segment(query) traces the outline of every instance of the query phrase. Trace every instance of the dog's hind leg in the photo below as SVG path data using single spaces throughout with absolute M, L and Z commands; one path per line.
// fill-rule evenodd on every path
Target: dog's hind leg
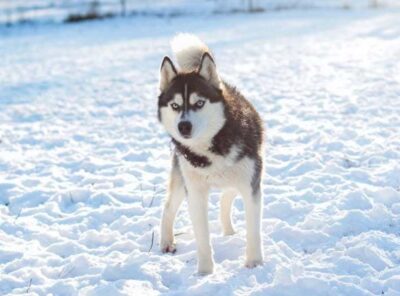
M 176 250 L 174 239 L 173 230 L 174 221 L 178 210 L 186 194 L 185 189 L 184 183 L 180 169 L 175 156 L 174 156 L 169 182 L 169 187 L 167 195 L 167 199 L 164 205 L 164 207 L 161 224 L 161 229 L 160 248 L 163 253 L 169 252 L 174 253 Z
M 244 182 L 239 185 L 239 190 L 243 198 L 246 221 L 246 238 L 247 242 L 246 251 L 246 266 L 250 268 L 263 264 L 263 257 L 261 232 L 262 210 L 263 205 L 261 184 L 262 164 L 261 157 L 257 160 L 254 160 L 253 171 L 251 180 Z
M 252 268 L 263 263 L 262 241 L 261 236 L 261 228 L 262 200 L 262 195 L 260 190 L 254 193 L 250 185 L 247 190 L 243 190 L 241 193 L 243 197 L 244 206 L 245 210 L 246 224 L 246 238 L 247 242 L 246 249 L 246 267 Z
M 231 210 L 234 199 L 235 198 L 237 193 L 235 190 L 230 189 L 223 192 L 220 201 L 220 218 L 222 226 L 223 233 L 225 236 L 234 234 L 234 230 L 232 226 L 231 217 Z

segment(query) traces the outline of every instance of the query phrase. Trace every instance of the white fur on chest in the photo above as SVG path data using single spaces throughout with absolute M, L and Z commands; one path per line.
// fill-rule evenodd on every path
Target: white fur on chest
M 239 183 L 248 183 L 252 178 L 254 170 L 255 161 L 247 157 L 244 157 L 238 161 L 236 160 L 241 150 L 235 144 L 226 156 L 222 156 L 214 154 L 208 151 L 195 151 L 198 153 L 207 157 L 210 161 L 211 165 L 207 167 L 193 167 L 188 160 L 181 156 L 179 156 L 179 162 L 182 174 L 196 175 L 211 186 L 221 189 L 235 186 Z

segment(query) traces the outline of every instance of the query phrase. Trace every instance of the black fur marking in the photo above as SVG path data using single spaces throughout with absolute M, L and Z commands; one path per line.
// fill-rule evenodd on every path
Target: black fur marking
M 202 156 L 197 154 L 193 152 L 187 147 L 183 145 L 179 142 L 174 139 L 172 139 L 172 143 L 174 144 L 176 148 L 176 152 L 181 155 L 188 161 L 189 161 L 192 166 L 198 168 L 204 168 L 210 166 L 211 164 L 210 160 L 205 156 Z
M 256 110 L 254 108 L 236 89 L 225 83 L 226 93 L 224 93 L 225 116 L 226 120 L 225 124 L 219 132 L 214 137 L 212 141 L 212 146 L 208 149 L 213 153 L 224 156 L 228 154 L 233 145 L 237 145 L 241 150 L 237 158 L 237 162 L 244 157 L 247 156 L 253 159 L 257 159 L 259 149 L 263 141 L 263 134 L 262 121 Z
M 187 93 L 186 104 L 190 104 L 187 101 L 191 94 L 194 93 L 209 100 L 211 103 L 223 101 L 222 91 L 219 89 L 214 87 L 209 83 L 202 77 L 195 72 L 188 73 L 178 73 L 177 75 L 171 82 L 167 89 L 159 95 L 158 102 L 158 118 L 161 122 L 161 118 L 160 107 L 167 107 L 171 100 L 173 100 L 175 94 L 181 94 L 185 100 L 185 85 L 187 85 Z M 189 106 L 190 109 L 196 109 L 196 106 Z
M 251 183 L 253 196 L 255 196 L 259 193 L 261 184 L 261 180 L 263 167 L 263 163 L 261 157 L 257 157 L 255 160 L 255 165 Z

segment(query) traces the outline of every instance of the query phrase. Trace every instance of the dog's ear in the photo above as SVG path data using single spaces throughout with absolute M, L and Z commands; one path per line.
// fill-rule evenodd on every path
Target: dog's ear
M 159 87 L 161 92 L 165 91 L 168 85 L 177 74 L 176 68 L 173 64 L 173 63 L 169 57 L 165 56 L 162 62 L 160 70 L 160 76 Z
M 212 84 L 214 87 L 219 88 L 220 86 L 220 79 L 218 75 L 215 63 L 213 59 L 210 54 L 206 52 L 207 53 L 204 53 L 201 59 L 201 62 L 197 72 L 200 75 Z

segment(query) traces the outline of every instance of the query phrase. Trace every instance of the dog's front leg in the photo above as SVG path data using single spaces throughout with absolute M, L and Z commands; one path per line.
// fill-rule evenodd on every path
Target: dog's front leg
M 188 192 L 188 203 L 189 211 L 193 226 L 197 246 L 198 260 L 198 273 L 201 275 L 212 273 L 214 264 L 210 240 L 208 221 L 208 199 L 209 187 L 200 176 L 189 175 L 185 181 Z
M 169 182 L 169 186 L 167 195 L 167 199 L 165 203 L 161 223 L 161 230 L 160 247 L 162 252 L 164 253 L 168 252 L 173 253 L 177 250 L 176 249 L 173 232 L 173 227 L 176 215 L 179 208 L 185 196 L 185 192 L 184 183 L 180 169 L 175 156 L 173 159 Z

